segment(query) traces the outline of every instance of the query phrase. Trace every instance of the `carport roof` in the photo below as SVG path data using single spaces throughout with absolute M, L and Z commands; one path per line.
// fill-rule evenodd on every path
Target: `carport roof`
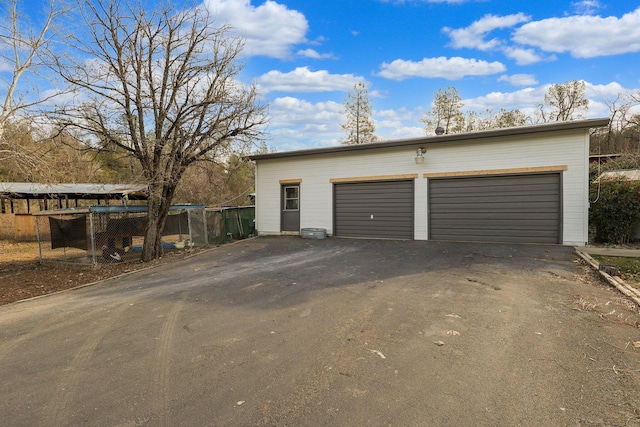
M 636 181 L 640 181 L 640 169 L 632 169 L 628 170 L 617 170 L 604 172 L 597 178 L 595 182 L 601 181 L 621 180 Z
M 148 205 L 129 205 L 127 206 L 93 206 L 74 208 L 48 210 L 36 212 L 32 215 L 39 216 L 48 216 L 62 214 L 81 214 L 98 213 L 102 214 L 125 213 L 148 213 Z M 178 211 L 180 212 L 194 210 L 204 210 L 207 206 L 198 204 L 177 204 L 169 206 L 169 211 L 173 212 Z
M 396 140 L 375 143 L 346 145 L 292 151 L 277 153 L 270 153 L 247 156 L 248 159 L 256 161 L 261 160 L 322 154 L 400 147 L 459 142 L 463 141 L 522 135 L 531 135 L 540 133 L 605 127 L 609 124 L 610 118 L 594 118 L 596 119 L 575 120 L 571 121 L 548 123 L 540 125 L 525 126 L 464 133 Z
M 82 199 L 120 199 L 126 197 L 132 200 L 147 200 L 146 185 L 132 184 L 53 184 L 31 183 L 0 182 L 0 198 L 15 199 L 57 199 L 61 198 Z

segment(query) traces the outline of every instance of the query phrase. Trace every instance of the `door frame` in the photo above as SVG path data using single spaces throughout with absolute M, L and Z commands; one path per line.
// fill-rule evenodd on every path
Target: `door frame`
M 300 182 L 290 182 L 288 183 L 281 183 L 280 198 L 280 232 L 292 232 L 299 233 L 300 229 Z M 296 197 L 287 197 L 287 189 L 296 189 Z

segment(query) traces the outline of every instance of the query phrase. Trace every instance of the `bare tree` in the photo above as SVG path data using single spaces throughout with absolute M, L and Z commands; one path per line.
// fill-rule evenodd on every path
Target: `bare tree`
M 358 144 L 375 142 L 379 139 L 375 135 L 375 125 L 372 118 L 372 103 L 369 97 L 367 88 L 363 82 L 359 82 L 354 85 L 353 89 L 349 91 L 347 97 L 343 103 L 346 118 L 346 122 L 340 125 L 347 134 L 343 144 Z
M 63 126 L 71 126 L 93 136 L 94 142 L 102 147 L 124 150 L 141 164 L 149 193 L 147 226 L 142 256 L 144 262 L 158 257 L 162 254 L 161 235 L 176 188 L 187 168 L 196 162 L 214 157 L 219 150 L 237 141 L 255 140 L 261 136 L 266 119 L 266 106 L 259 103 L 255 86 L 246 87 L 236 80 L 241 68 L 237 61 L 243 47 L 242 39 L 227 37 L 228 27 L 216 27 L 204 8 L 175 10 L 168 1 L 153 11 L 145 10 L 141 2 L 135 4 L 116 0 L 96 0 L 77 3 L 87 32 L 73 36 L 72 43 L 79 53 L 76 60 L 58 61 L 57 69 L 64 79 L 73 85 L 84 98 L 84 102 L 68 106 L 58 111 L 58 119 Z
M 187 170 L 177 189 L 175 198 L 178 203 L 198 203 L 210 206 L 237 206 L 248 205 L 251 201 L 250 194 L 255 193 L 255 165 L 246 157 L 250 154 L 263 154 L 275 152 L 275 148 L 267 146 L 264 140 L 255 146 L 247 148 L 240 152 L 232 152 L 222 158 L 214 159 L 209 162 L 200 162 Z
M 640 115 L 636 112 L 640 103 L 640 92 L 628 92 L 618 96 L 617 100 L 607 104 L 611 113 L 611 119 L 609 127 L 608 144 L 609 153 L 613 150 L 619 152 L 633 152 L 637 155 L 640 150 Z M 621 101 L 620 103 L 615 101 Z
M 425 117 L 421 120 L 425 125 L 425 133 L 433 132 L 438 128 L 442 128 L 445 133 L 459 133 L 465 131 L 465 118 L 462 109 L 464 105 L 456 87 L 447 87 L 446 90 L 439 89 L 434 95 L 434 99 L 432 105 L 432 110 L 425 112 Z
M 501 108 L 492 119 L 492 124 L 491 128 L 497 129 L 498 128 L 504 128 L 524 126 L 529 123 L 531 119 L 523 112 L 519 109 L 507 110 Z
M 585 97 L 585 82 L 574 80 L 559 84 L 554 84 L 549 88 L 548 92 L 544 97 L 544 104 L 538 104 L 538 115 L 539 121 L 545 122 L 568 121 L 583 118 L 588 109 L 589 101 Z
M 0 160 L 12 161 L 15 167 L 27 172 L 36 168 L 42 158 L 41 153 L 33 151 L 34 146 L 26 147 L 7 130 L 13 127 L 19 127 L 23 129 L 30 129 L 30 122 L 35 119 L 36 109 L 60 93 L 59 92 L 49 92 L 49 96 L 39 92 L 37 80 L 46 69 L 44 65 L 51 52 L 51 38 L 54 22 L 67 12 L 63 4 L 60 0 L 49 0 L 39 17 L 39 26 L 33 26 L 28 18 L 19 7 L 19 0 L 3 0 L 0 4 L 0 58 L 3 64 L 0 74 L 0 139 Z M 28 76 L 26 85 L 23 80 Z

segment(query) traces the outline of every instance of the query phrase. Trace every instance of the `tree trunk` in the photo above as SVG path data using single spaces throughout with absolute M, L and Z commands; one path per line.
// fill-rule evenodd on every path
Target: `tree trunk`
M 147 227 L 145 231 L 145 236 L 142 254 L 142 261 L 147 262 L 161 257 L 163 253 L 162 242 L 162 232 L 164 228 L 168 214 L 173 194 L 173 190 L 165 185 L 160 184 L 149 186 L 149 193 L 147 219 Z

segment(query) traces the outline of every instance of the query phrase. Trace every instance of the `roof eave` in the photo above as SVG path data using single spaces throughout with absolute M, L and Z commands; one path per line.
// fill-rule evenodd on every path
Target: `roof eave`
M 253 161 L 282 158 L 334 153 L 367 150 L 401 147 L 406 146 L 427 145 L 466 141 L 474 139 L 482 139 L 514 136 L 528 134 L 535 134 L 547 132 L 556 132 L 569 130 L 599 128 L 608 126 L 610 119 L 606 118 L 591 119 L 559 122 L 538 125 L 517 127 L 465 133 L 395 140 L 375 143 L 346 145 L 290 151 L 286 152 L 261 154 L 246 156 L 246 158 Z

